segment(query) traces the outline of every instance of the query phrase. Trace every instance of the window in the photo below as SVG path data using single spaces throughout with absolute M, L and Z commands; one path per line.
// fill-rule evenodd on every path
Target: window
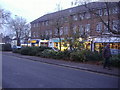
M 63 27 L 61 27 L 60 30 L 60 35 L 64 34 L 63 33 Z
M 90 24 L 86 24 L 85 26 L 85 30 L 86 32 L 90 32 Z
M 88 19 L 91 17 L 90 13 L 85 13 L 85 18 Z
M 102 16 L 103 12 L 102 13 L 102 9 L 99 9 L 98 11 L 98 15 L 101 16 Z
M 57 36 L 58 34 L 58 30 L 56 28 L 54 31 L 54 35 Z
M 49 22 L 50 21 L 46 21 L 46 26 L 48 26 Z
M 33 27 L 35 27 L 36 26 L 34 22 Z
M 107 9 L 104 9 L 104 15 L 108 15 Z
M 108 13 L 107 9 L 104 9 L 104 15 L 108 15 Z M 108 8 L 109 12 L 109 14 L 111 14 L 111 10 L 112 9 Z
M 97 32 L 101 32 L 102 30 L 102 22 L 99 22 L 96 26 L 96 30 Z
M 33 33 L 33 37 L 36 37 L 36 33 L 34 31 Z
M 83 35 L 84 33 L 84 29 L 83 25 L 80 25 L 79 29 L 80 35 Z
M 79 15 L 81 21 L 82 20 L 84 19 L 84 13 L 83 13 Z
M 76 34 L 77 28 L 76 24 L 73 28 L 73 33 Z
M 108 32 L 108 28 L 109 27 L 105 26 L 108 25 L 108 21 L 104 23 L 106 23 L 107 24 L 105 25 L 104 26 L 104 32 L 108 33 L 106 32 Z
M 44 22 L 42 22 L 43 27 L 44 26 Z
M 49 30 L 49 35 L 52 36 L 52 30 Z
M 48 34 L 48 30 L 47 31 L 46 29 L 45 34 L 47 37 L 49 33 Z
M 73 15 L 73 20 L 77 21 L 78 20 L 77 15 Z
M 36 23 L 36 27 L 38 27 L 38 23 Z
M 118 13 L 119 13 L 119 8 L 118 7 L 114 7 L 113 9 L 112 7 L 112 12 L 113 14 Z
M 67 35 L 68 33 L 68 27 L 64 27 L 64 34 Z
M 113 22 L 112 28 L 114 28 L 112 29 L 116 31 L 120 30 L 120 21 L 118 20 L 113 20 L 112 24 Z
M 64 18 L 65 22 L 68 22 L 68 17 L 66 17 Z

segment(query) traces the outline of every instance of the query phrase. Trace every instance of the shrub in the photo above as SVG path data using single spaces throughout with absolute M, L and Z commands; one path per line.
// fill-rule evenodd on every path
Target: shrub
M 67 51 L 64 52 L 64 51 L 60 51 L 58 52 L 58 51 L 55 51 L 50 49 L 45 49 L 44 51 L 38 53 L 37 56 L 45 57 L 45 58 L 53 58 L 53 59 L 65 59 L 66 57 L 69 57 L 67 56 L 68 55 L 68 52 Z M 69 56 L 70 56 L 70 55 Z
M 115 55 L 110 58 L 111 65 L 116 67 L 120 67 L 120 58 L 118 56 L 120 55 Z
M 28 55 L 32 56 L 36 56 L 39 51 L 39 47 L 30 47 L 30 51 L 29 51 Z
M 21 53 L 21 49 L 16 49 L 18 48 L 14 49 L 11 51 L 14 53 Z
M 84 52 L 87 62 L 88 61 L 99 61 L 103 60 L 102 55 L 102 54 L 96 51 L 95 52 L 89 51 L 88 51 Z
M 3 45 L 2 46 L 2 51 L 12 51 L 11 44 L 5 44 Z
M 49 47 L 40 46 L 38 49 L 39 52 L 41 52 L 45 50 L 46 49 L 52 49 Z
M 30 51 L 31 51 L 31 47 L 23 47 L 21 50 L 21 54 L 24 55 L 29 55 Z
M 71 53 L 70 54 L 70 59 L 72 60 L 83 61 L 81 62 L 86 61 L 98 61 L 102 60 L 102 55 L 101 54 L 97 52 L 93 52 L 89 50 L 77 50 L 79 51 L 75 51 Z
M 56 52 L 52 50 L 46 49 L 45 50 L 41 52 L 41 56 L 47 58 L 54 58 L 56 56 Z
M 70 53 L 70 60 L 83 62 L 85 61 L 85 56 L 79 51 L 74 52 Z

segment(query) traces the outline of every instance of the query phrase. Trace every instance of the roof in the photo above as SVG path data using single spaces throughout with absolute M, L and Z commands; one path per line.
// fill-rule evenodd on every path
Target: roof
M 55 18 L 56 17 L 63 16 L 67 16 L 72 15 L 78 13 L 87 12 L 88 10 L 88 8 L 87 8 L 83 5 L 79 5 L 81 6 L 74 7 L 59 11 L 51 13 L 44 15 L 33 21 L 30 23 L 38 23 L 38 22 L 50 20 Z M 105 8 L 105 2 L 91 2 L 93 3 L 89 3 L 88 2 L 87 7 L 91 8 L 89 9 L 96 9 Z M 119 3 L 115 2 L 109 2 L 109 5 L 112 7 L 117 5 Z

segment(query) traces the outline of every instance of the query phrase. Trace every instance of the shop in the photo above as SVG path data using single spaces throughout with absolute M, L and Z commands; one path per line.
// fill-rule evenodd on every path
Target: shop
M 110 38 L 95 38 L 94 43 L 94 50 L 99 51 L 105 47 L 108 42 L 110 45 L 111 52 L 112 54 L 116 54 L 120 53 L 120 38 L 116 37 L 112 37 Z
M 40 39 L 33 39 L 29 41 L 31 45 L 29 46 L 39 46 Z
M 48 47 L 48 44 L 49 40 L 40 40 L 39 45 L 39 46 L 43 46 Z

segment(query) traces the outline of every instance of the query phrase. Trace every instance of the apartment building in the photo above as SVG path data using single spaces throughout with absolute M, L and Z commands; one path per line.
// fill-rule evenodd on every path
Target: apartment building
M 41 45 L 46 46 L 59 48 L 59 39 L 60 37 L 63 41 L 66 37 L 71 37 L 77 33 L 79 32 L 81 39 L 81 36 L 86 36 L 87 38 L 86 42 L 85 43 L 85 47 L 90 49 L 94 51 L 95 50 L 97 50 L 106 43 L 110 43 L 111 47 L 115 53 L 119 51 L 120 49 L 120 8 L 120 2 L 111 2 L 107 3 L 103 2 L 94 2 L 83 5 L 82 5 L 59 11 L 53 13 L 47 14 L 31 22 L 31 37 L 32 37 L 31 41 L 32 45 L 36 44 L 37 45 Z

